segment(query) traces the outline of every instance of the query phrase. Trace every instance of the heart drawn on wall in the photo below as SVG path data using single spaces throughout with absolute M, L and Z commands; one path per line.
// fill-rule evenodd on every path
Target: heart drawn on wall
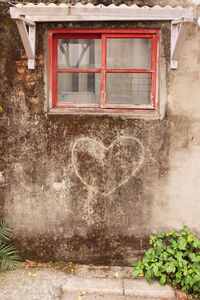
M 141 142 L 137 138 L 128 136 L 120 136 L 107 147 L 98 141 L 86 137 L 78 139 L 74 144 L 72 150 L 72 163 L 76 174 L 83 184 L 96 192 L 100 192 L 103 196 L 109 195 L 122 185 L 126 184 L 129 179 L 140 169 L 144 159 L 144 148 Z

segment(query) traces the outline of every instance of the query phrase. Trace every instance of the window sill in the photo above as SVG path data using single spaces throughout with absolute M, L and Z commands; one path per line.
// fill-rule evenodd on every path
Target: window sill
M 140 109 L 136 110 L 126 109 L 98 109 L 90 108 L 92 109 L 86 108 L 88 109 L 72 108 L 52 108 L 46 113 L 49 115 L 93 115 L 100 116 L 104 115 L 115 116 L 119 116 L 122 118 L 129 118 L 150 119 L 160 119 L 160 115 L 158 111 L 154 109 L 144 110 Z

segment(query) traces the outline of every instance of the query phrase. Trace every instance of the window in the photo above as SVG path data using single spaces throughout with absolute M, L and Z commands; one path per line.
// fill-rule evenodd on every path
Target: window
M 158 108 L 158 69 L 159 41 L 159 30 L 155 29 L 141 30 L 143 29 L 125 29 L 82 30 L 49 30 L 49 102 L 51 111 L 79 113 L 132 113 L 136 111 L 156 111 Z

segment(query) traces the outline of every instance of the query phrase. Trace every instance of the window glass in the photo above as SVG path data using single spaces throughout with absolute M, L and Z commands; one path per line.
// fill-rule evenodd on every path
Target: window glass
M 62 104 L 71 102 L 76 103 L 99 103 L 100 93 L 100 88 L 101 74 L 99 73 L 58 73 L 58 104 Z
M 106 102 L 109 104 L 150 104 L 151 84 L 151 74 L 147 73 L 107 73 L 106 80 Z
M 108 38 L 107 41 L 107 68 L 138 69 L 147 69 L 151 68 L 151 39 L 139 38 Z
M 58 39 L 58 69 L 89 69 L 100 68 L 101 66 L 101 40 L 99 39 Z
M 48 44 L 50 48 L 49 55 L 49 106 L 52 112 L 56 112 L 56 107 L 59 114 L 62 108 L 66 113 L 97 113 L 104 114 L 121 113 L 130 114 L 138 111 L 143 112 L 143 110 L 158 111 L 159 107 L 158 103 L 159 73 L 159 51 L 160 33 L 159 29 L 110 29 L 73 29 L 49 30 Z

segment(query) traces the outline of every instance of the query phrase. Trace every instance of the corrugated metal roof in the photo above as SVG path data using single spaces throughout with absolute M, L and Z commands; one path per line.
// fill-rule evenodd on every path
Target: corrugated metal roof
M 10 8 L 12 18 L 17 18 L 24 15 L 29 16 L 29 19 L 36 22 L 67 21 L 86 21 L 84 20 L 93 21 L 116 20 L 173 20 L 182 18 L 186 19 L 195 17 L 195 13 L 193 8 L 184 8 L 180 6 L 176 7 L 166 6 L 162 7 L 158 5 L 151 7 L 147 6 L 139 7 L 138 5 L 134 4 L 130 6 L 123 4 L 117 6 L 113 4 L 106 6 L 102 4 L 96 5 L 91 3 L 85 4 L 79 2 L 75 4 L 69 4 L 63 3 L 58 5 L 53 3 L 47 4 L 42 3 L 36 4 L 31 3 L 25 4 L 20 3 L 15 6 Z
M 183 11 L 183 10 L 187 11 L 189 10 L 193 10 L 193 8 L 184 8 L 180 6 L 174 7 L 173 7 L 169 5 L 162 7 L 158 5 L 151 7 L 147 6 L 143 6 L 141 7 L 135 4 L 129 6 L 125 4 L 122 4 L 118 6 L 113 4 L 106 6 L 102 4 L 95 5 L 91 3 L 85 4 L 79 2 L 75 4 L 65 3 L 58 4 L 52 3 L 48 4 L 42 3 L 37 4 L 29 3 L 25 4 L 19 3 L 14 6 L 19 8 L 22 7 L 30 7 L 34 8 L 39 7 L 45 7 L 62 8 L 60 7 L 66 8 L 70 7 L 83 8 L 116 8 L 123 9 L 121 8 L 128 9 L 138 9 L 145 10 L 143 9 L 152 10 L 159 10 L 157 9 L 164 10 L 168 9 L 175 10 L 179 10 Z

